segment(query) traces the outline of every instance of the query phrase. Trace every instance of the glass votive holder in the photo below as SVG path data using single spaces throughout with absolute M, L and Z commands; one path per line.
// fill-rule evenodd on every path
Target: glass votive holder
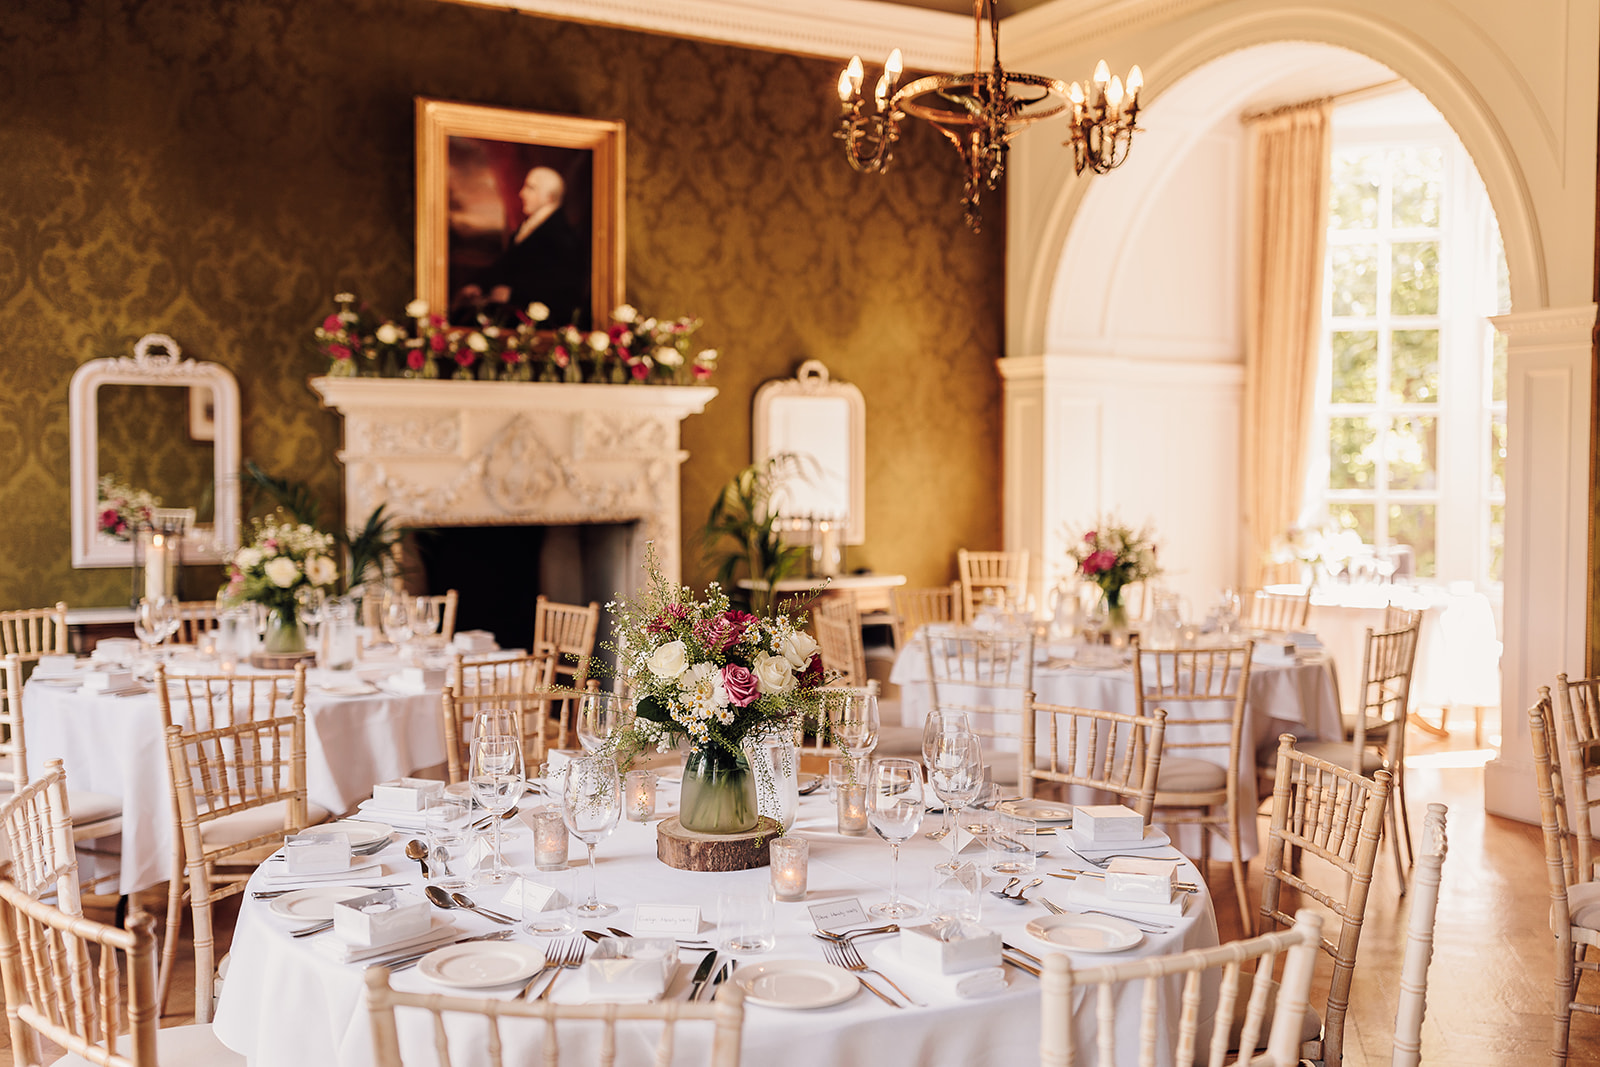
M 863 781 L 853 783 L 838 783 L 835 787 L 835 796 L 837 811 L 837 828 L 839 833 L 851 836 L 864 836 L 868 826 L 867 803 L 867 786 Z
M 654 816 L 656 804 L 656 774 L 647 770 L 632 770 L 626 774 L 624 791 L 626 816 L 629 821 L 644 822 Z
M 535 868 L 542 871 L 562 870 L 568 866 L 568 853 L 569 833 L 560 808 L 554 805 L 539 805 L 526 813 L 533 829 L 535 860 Z
M 804 838 L 784 836 L 772 840 L 769 847 L 769 861 L 773 891 L 776 898 L 783 901 L 800 901 L 806 897 L 808 858 L 808 842 Z
M 1024 875 L 1034 872 L 1036 864 L 1034 850 L 1038 841 L 1036 820 L 996 812 L 988 838 L 987 865 L 992 872 L 1002 875 Z

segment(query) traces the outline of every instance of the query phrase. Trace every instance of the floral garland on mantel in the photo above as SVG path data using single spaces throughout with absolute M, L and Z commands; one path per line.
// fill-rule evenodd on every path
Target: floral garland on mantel
M 690 339 L 703 323 L 697 319 L 660 320 L 641 316 L 630 304 L 614 309 L 610 327 L 586 332 L 571 326 L 548 328 L 549 308 L 537 302 L 514 314 L 512 324 L 502 325 L 481 317 L 476 326 L 454 326 L 419 299 L 407 304 L 405 321 L 380 320 L 350 292 L 335 294 L 338 310 L 328 315 L 313 332 L 318 350 L 329 359 L 329 376 L 526 381 L 611 384 L 693 385 L 707 383 L 717 366 L 718 350 L 705 348 L 690 356 Z

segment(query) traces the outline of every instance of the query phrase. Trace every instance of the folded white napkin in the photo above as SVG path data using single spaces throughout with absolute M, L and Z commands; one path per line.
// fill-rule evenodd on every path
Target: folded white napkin
M 434 916 L 432 927 L 424 934 L 383 944 L 371 946 L 352 944 L 331 933 L 315 938 L 314 943 L 318 951 L 340 963 L 350 963 L 381 956 L 394 955 L 408 950 L 423 951 L 448 943 L 460 935 L 460 930 L 441 916 Z
M 1067 883 L 1066 906 L 1071 908 L 1124 913 L 1130 916 L 1153 915 L 1172 917 L 1182 917 L 1188 894 L 1178 893 L 1173 901 L 1163 904 L 1131 901 L 1109 897 L 1105 882 L 1100 878 L 1079 878 Z
M 60 676 L 70 674 L 78 669 L 80 665 L 87 666 L 87 661 L 79 661 L 74 655 L 60 654 L 47 654 L 42 656 L 37 660 L 34 671 L 34 677 L 45 677 Z
M 386 824 L 396 829 L 419 830 L 426 826 L 431 809 L 420 811 L 390 808 L 379 805 L 372 798 L 359 802 L 358 807 L 366 819 Z M 457 828 L 471 821 L 471 811 L 469 813 L 447 824 Z M 478 812 L 478 817 L 482 818 L 482 813 Z
M 365 856 L 354 856 L 348 869 L 319 874 L 289 874 L 284 859 L 274 857 L 263 865 L 263 880 L 269 887 L 287 884 L 340 882 L 359 877 L 362 881 L 385 878 L 386 868 L 381 862 Z
M 898 939 L 887 939 L 873 947 L 871 954 L 887 975 L 900 984 L 908 987 L 908 993 L 923 993 L 922 999 L 937 997 L 944 999 L 970 999 L 990 996 L 1005 990 L 1007 982 L 1003 967 L 993 967 L 947 975 L 924 968 L 913 967 L 905 963 Z
M 402 673 L 398 673 L 382 680 L 379 685 L 383 690 L 398 695 L 423 695 L 428 691 L 420 678 L 409 678 Z
M 1087 857 L 1098 859 L 1115 854 L 1152 851 L 1165 848 L 1170 845 L 1170 837 L 1163 831 L 1153 826 L 1145 827 L 1145 835 L 1142 841 L 1093 842 L 1088 839 L 1087 835 L 1071 827 L 1057 828 L 1057 834 L 1069 848 Z
M 469 653 L 479 653 L 497 650 L 498 646 L 492 633 L 485 630 L 467 630 L 455 632 L 450 644 L 459 651 Z

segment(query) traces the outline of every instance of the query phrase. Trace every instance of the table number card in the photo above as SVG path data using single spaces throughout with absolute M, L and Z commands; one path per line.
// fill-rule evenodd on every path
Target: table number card
M 644 937 L 659 935 L 697 935 L 700 928 L 700 907 L 693 905 L 640 904 L 636 906 L 633 930 L 637 936 Z
M 517 907 L 523 916 L 530 916 L 543 911 L 557 892 L 554 887 L 527 880 L 521 877 L 514 877 L 508 884 L 505 892 L 501 898 L 501 905 L 507 908 Z
M 817 928 L 824 932 L 865 924 L 868 918 L 858 899 L 850 898 L 842 901 L 832 901 L 808 906 L 808 910 Z

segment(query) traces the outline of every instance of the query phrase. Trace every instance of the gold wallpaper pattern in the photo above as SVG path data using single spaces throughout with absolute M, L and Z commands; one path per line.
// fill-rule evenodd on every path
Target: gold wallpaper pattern
M 992 200 L 986 233 L 974 237 L 961 224 L 957 167 L 951 151 L 926 128 L 908 130 L 889 175 L 856 175 L 833 139 L 835 63 L 423 0 L 32 0 L 8 14 L 0 56 L 0 286 L 0 609 L 64 600 L 80 605 L 121 603 L 130 587 L 125 569 L 73 570 L 69 550 L 67 381 L 84 360 L 126 354 L 143 333 L 170 333 L 191 357 L 223 363 L 240 379 L 244 454 L 275 473 L 306 479 L 338 510 L 338 422 L 304 383 L 321 368 L 306 339 L 342 288 L 395 315 L 413 292 L 413 97 L 418 95 L 627 122 L 627 290 L 630 301 L 658 315 L 704 317 L 703 341 L 724 351 L 716 401 L 683 425 L 686 580 L 704 580 L 695 533 L 719 487 L 749 457 L 751 400 L 758 385 L 816 357 L 863 390 L 868 409 L 868 543 L 850 551 L 847 564 L 907 574 L 914 585 L 948 581 L 956 548 L 999 546 L 1000 388 L 993 362 L 1002 350 L 1003 202 Z

